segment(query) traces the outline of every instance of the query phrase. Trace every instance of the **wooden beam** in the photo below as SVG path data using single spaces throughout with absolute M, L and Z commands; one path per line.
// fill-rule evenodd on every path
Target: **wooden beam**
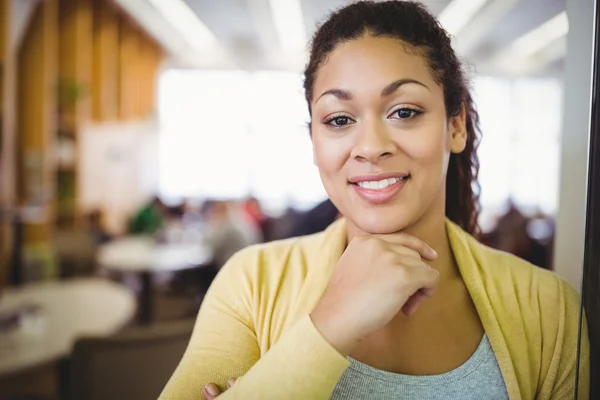
M 57 221 L 60 226 L 72 226 L 78 223 L 79 218 L 77 206 L 78 192 L 78 169 L 77 162 L 78 136 L 82 125 L 90 120 L 92 115 L 92 85 L 93 41 L 93 17 L 94 5 L 92 0 L 60 0 L 59 19 L 59 116 L 60 125 L 58 131 L 59 143 L 71 148 L 74 155 L 70 160 L 64 160 L 56 170 L 57 200 Z
M 93 45 L 92 39 L 93 25 L 93 4 L 91 0 L 60 0 L 60 11 L 59 18 L 60 24 L 59 47 L 59 75 L 62 87 L 61 108 L 67 115 L 68 121 L 75 126 L 89 119 L 91 115 L 91 99 L 90 95 L 92 78 L 92 67 Z
M 105 0 L 94 0 L 93 40 L 92 93 L 92 118 L 97 121 L 108 121 L 117 119 L 118 113 L 119 35 L 119 17 L 112 5 Z
M 15 69 L 13 52 L 10 45 L 12 1 L 5 0 L 0 2 L 0 288 L 8 282 L 9 269 L 12 243 L 12 233 L 9 212 L 13 212 L 15 205 L 16 151 L 14 125 L 14 84 L 14 73 Z
M 121 16 L 119 27 L 119 120 L 128 120 L 135 119 L 137 115 L 137 90 L 138 86 L 137 79 L 137 65 L 139 54 L 139 36 L 136 29 L 127 18 Z
M 37 7 L 18 51 L 17 106 L 18 158 L 18 189 L 19 203 L 27 206 L 40 207 L 42 211 L 37 220 L 26 221 L 24 232 L 25 243 L 49 242 L 50 236 L 53 190 L 54 183 L 52 152 L 55 129 L 57 60 L 56 56 L 58 11 L 57 0 L 44 0 Z
M 152 41 L 148 39 L 144 39 L 142 47 L 141 54 L 143 66 L 142 73 L 143 84 L 142 82 L 141 95 L 142 103 L 141 116 L 145 118 L 154 114 L 156 110 L 157 94 L 157 82 L 160 65 L 162 61 L 162 54 L 160 48 Z

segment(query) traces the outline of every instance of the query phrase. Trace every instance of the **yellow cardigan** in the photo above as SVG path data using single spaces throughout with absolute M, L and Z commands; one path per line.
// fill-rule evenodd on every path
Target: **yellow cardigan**
M 190 343 L 178 367 L 162 393 L 159 399 L 194 400 L 203 399 L 203 387 L 211 381 L 223 388 L 230 377 L 240 377 L 233 388 L 221 395 L 218 399 L 296 400 L 328 399 L 348 364 L 347 360 L 325 341 L 312 324 L 309 314 L 325 290 L 332 270 L 346 246 L 345 220 L 341 219 L 320 234 L 254 246 L 237 253 L 220 272 L 208 292 L 200 310 Z M 452 222 L 447 221 L 447 230 L 452 250 L 467 288 L 472 298 L 497 359 L 511 400 L 573 399 L 577 358 L 579 298 L 576 292 L 553 273 L 538 268 L 514 256 L 490 249 L 482 245 Z M 589 346 L 586 330 L 582 342 L 579 399 L 587 400 L 589 384 Z

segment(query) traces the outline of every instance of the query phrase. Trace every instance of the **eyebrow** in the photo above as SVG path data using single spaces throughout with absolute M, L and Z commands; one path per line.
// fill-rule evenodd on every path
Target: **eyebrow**
M 421 82 L 417 80 L 408 78 L 409 79 L 400 79 L 393 82 L 387 85 L 381 92 L 381 97 L 386 97 L 392 94 L 402 86 L 408 84 L 416 84 L 426 88 L 428 90 L 430 90 L 426 85 Z M 326 95 L 332 95 L 340 100 L 344 101 L 348 101 L 353 98 L 352 94 L 348 91 L 343 89 L 331 89 L 322 93 L 317 99 L 315 103 L 321 98 Z

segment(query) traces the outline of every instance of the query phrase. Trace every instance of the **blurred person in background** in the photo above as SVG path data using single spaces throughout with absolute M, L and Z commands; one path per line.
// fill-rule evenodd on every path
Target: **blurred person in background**
M 420 3 L 404 1 L 360 1 L 336 11 L 319 29 L 313 39 L 304 85 L 312 123 L 310 127 L 315 163 L 330 199 L 343 217 L 321 233 L 252 247 L 235 254 L 218 275 L 203 302 L 192 338 L 180 363 L 160 398 L 165 399 L 311 399 L 564 399 L 573 397 L 576 382 L 579 302 L 576 292 L 553 273 L 535 267 L 520 258 L 482 246 L 473 236 L 478 233 L 477 148 L 479 138 L 478 117 L 460 61 L 451 46 L 451 38 Z M 588 344 L 586 332 L 582 333 L 579 399 L 587 399 L 589 385 Z
M 202 206 L 202 213 L 205 222 L 203 236 L 205 243 L 210 247 L 213 252 L 213 260 L 217 269 L 220 269 L 229 259 L 236 252 L 250 245 L 258 243 L 262 241 L 261 234 L 257 227 L 250 222 L 228 201 L 216 200 L 209 200 Z
M 289 230 L 284 236 L 284 238 L 289 238 L 313 234 L 323 231 L 337 219 L 340 215 L 337 209 L 330 199 L 326 199 L 308 211 L 294 215 Z
M 515 203 L 511 201 L 507 211 L 499 217 L 493 229 L 481 235 L 480 241 L 485 244 L 496 249 L 508 252 L 526 260 L 537 266 L 547 269 L 552 269 L 551 257 L 554 234 L 554 223 L 551 218 L 539 213 L 528 216 L 521 212 Z
M 269 236 L 269 225 L 270 219 L 263 210 L 261 205 L 258 199 L 252 196 L 248 197 L 248 198 L 241 202 L 240 207 L 242 212 L 249 220 L 261 233 L 263 240 L 266 240 Z
M 150 201 L 142 206 L 130 220 L 128 230 L 132 234 L 146 234 L 150 235 L 156 233 L 159 229 L 163 227 L 168 216 L 169 212 L 167 206 L 157 197 L 153 197 Z

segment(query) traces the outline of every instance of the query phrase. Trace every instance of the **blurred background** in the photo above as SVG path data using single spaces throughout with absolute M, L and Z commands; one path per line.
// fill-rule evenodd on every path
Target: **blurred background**
M 156 399 L 183 352 L 204 293 L 220 267 L 236 251 L 247 245 L 317 232 L 330 225 L 339 215 L 326 196 L 313 162 L 301 73 L 307 59 L 306 46 L 316 27 L 331 11 L 350 2 L 341 0 L 1 0 L 0 13 L 0 399 Z M 483 243 L 517 254 L 542 268 L 555 270 L 576 287 L 580 283 L 584 201 L 589 95 L 591 59 L 593 1 L 535 0 L 423 0 L 453 37 L 454 45 L 469 69 L 484 136 L 479 150 Z M 569 80 L 582 83 L 565 89 Z

